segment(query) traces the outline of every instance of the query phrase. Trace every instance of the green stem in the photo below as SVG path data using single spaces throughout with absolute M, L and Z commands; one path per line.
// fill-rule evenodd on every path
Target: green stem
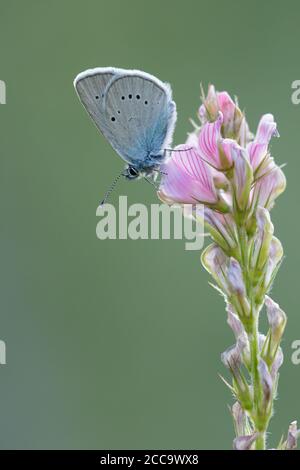
M 260 434 L 256 440 L 255 445 L 256 450 L 265 450 L 265 432 L 264 432 Z
M 250 347 L 251 361 L 250 374 L 253 390 L 253 407 L 250 416 L 254 428 L 259 434 L 255 444 L 257 450 L 264 450 L 265 448 L 266 432 L 269 419 L 264 415 L 262 415 L 263 409 L 263 394 L 258 367 L 260 354 L 259 347 L 258 317 L 258 313 L 255 307 L 254 296 L 253 292 L 254 288 L 249 271 L 249 261 L 248 257 L 249 243 L 248 236 L 243 223 L 238 229 L 239 241 L 241 257 L 241 267 L 242 267 L 248 300 L 251 306 L 251 315 L 247 331 Z
M 259 434 L 255 444 L 256 446 L 256 450 L 265 450 L 265 439 L 267 426 L 268 422 L 266 417 L 261 415 L 263 408 L 262 404 L 263 396 L 258 367 L 259 361 L 259 355 L 258 324 L 258 315 L 253 311 L 253 330 L 249 337 L 251 356 L 251 373 L 250 373 L 252 381 L 254 402 L 253 403 L 253 409 L 251 415 L 252 422 L 255 428 L 255 432 L 258 432 Z
M 257 410 L 259 406 L 261 399 L 262 394 L 259 373 L 258 369 L 259 357 L 258 333 L 258 327 L 257 323 L 258 323 L 256 318 L 253 318 L 253 331 L 251 335 L 249 335 L 250 348 L 251 352 L 251 373 L 253 385 L 254 405 L 255 409 Z

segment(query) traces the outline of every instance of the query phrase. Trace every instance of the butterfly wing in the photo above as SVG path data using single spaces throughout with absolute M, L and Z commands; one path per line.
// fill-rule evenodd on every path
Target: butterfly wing
M 106 68 L 96 68 L 87 70 L 77 75 L 74 81 L 74 86 L 77 92 L 79 98 L 86 110 L 97 127 L 109 141 L 110 134 L 105 115 L 103 106 L 106 87 L 113 77 L 118 73 L 116 69 L 108 67 Z
M 132 71 L 122 75 L 114 77 L 106 88 L 104 107 L 108 117 L 112 123 L 113 133 L 112 145 L 121 156 L 125 156 L 131 163 L 142 165 L 149 156 L 159 155 L 163 147 L 170 145 L 175 124 L 176 116 L 176 107 L 172 99 L 170 87 L 152 76 L 141 72 Z
M 170 145 L 176 119 L 176 106 L 172 99 L 170 87 L 154 77 L 143 72 L 108 68 L 110 69 L 97 69 L 102 73 L 89 74 L 75 81 L 75 86 L 82 102 L 91 117 L 115 150 L 124 160 L 140 169 L 147 165 L 147 159 L 154 158 L 159 155 L 164 147 Z

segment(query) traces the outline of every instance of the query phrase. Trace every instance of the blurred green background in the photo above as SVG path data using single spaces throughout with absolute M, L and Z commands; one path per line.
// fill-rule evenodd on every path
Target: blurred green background
M 7 345 L 7 366 L 0 366 L 0 448 L 108 448 L 222 449 L 232 447 L 233 429 L 227 406 L 231 401 L 231 395 L 217 375 L 226 372 L 220 361 L 220 352 L 233 343 L 233 336 L 226 324 L 223 301 L 208 284 L 208 274 L 201 268 L 198 252 L 185 251 L 183 241 L 149 240 L 98 240 L 95 234 L 97 205 L 110 183 L 122 167 L 121 161 L 93 125 L 76 97 L 72 83 L 74 76 L 85 68 L 111 65 L 145 70 L 171 83 L 178 110 L 175 144 L 182 143 L 191 127 L 188 120 L 195 117 L 199 102 L 199 83 L 212 83 L 238 97 L 254 131 L 262 113 L 273 112 L 282 138 L 272 141 L 272 152 L 279 163 L 289 162 L 285 170 L 289 187 L 272 212 L 276 234 L 284 243 L 286 257 L 273 288 L 273 296 L 287 312 L 289 320 L 284 342 L 285 363 L 282 369 L 276 412 L 271 425 L 270 445 L 274 447 L 292 419 L 300 418 L 299 397 L 300 367 L 291 363 L 291 341 L 300 338 L 299 294 L 300 238 L 299 205 L 300 160 L 299 139 L 300 106 L 291 104 L 291 82 L 300 78 L 298 45 L 300 41 L 299 21 L 300 5 L 296 0 L 286 2 L 186 0 L 34 1 L 0 0 L 0 78 L 7 84 L 7 104 L 0 107 L 1 296 L 0 337 Z M 117 204 L 119 194 L 127 194 L 129 203 L 144 202 L 148 205 L 157 201 L 152 187 L 141 181 L 131 184 L 123 180 L 110 200 Z

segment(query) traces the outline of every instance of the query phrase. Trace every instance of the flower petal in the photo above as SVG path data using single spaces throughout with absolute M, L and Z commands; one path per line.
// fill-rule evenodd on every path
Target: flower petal
M 228 122 L 229 123 L 235 119 L 235 117 L 237 106 L 226 91 L 222 91 L 217 93 L 217 98 L 219 109 L 222 112 L 225 126 Z
M 199 133 L 199 138 L 198 140 L 199 148 L 198 148 L 201 158 L 209 164 L 216 169 L 221 170 L 229 169 L 232 165 L 230 154 L 221 150 L 223 150 L 220 146 L 222 142 L 221 131 L 221 127 L 223 123 L 223 116 L 220 111 L 218 118 L 215 122 L 209 123 L 211 122 L 206 123 L 201 129 Z
M 163 167 L 163 170 L 166 174 L 162 179 L 159 191 L 159 197 L 166 202 L 174 202 L 195 204 L 197 202 L 204 202 L 210 204 L 216 204 L 218 199 L 209 166 L 202 161 L 196 150 L 185 145 L 180 145 L 174 149 L 172 156 Z
M 272 136 L 279 136 L 277 129 L 277 125 L 272 114 L 265 114 L 260 121 L 254 141 L 248 145 L 248 150 L 251 163 L 254 171 L 256 170 L 266 156 L 267 154 L 268 146 Z
M 248 156 L 247 152 L 236 144 L 237 145 L 231 146 L 231 152 L 233 164 L 234 164 L 233 181 L 235 196 L 237 204 L 240 210 L 244 211 L 248 204 L 249 195 L 251 190 L 251 186 L 253 179 L 253 175 L 251 166 L 248 160 Z
M 205 208 L 204 215 L 204 221 L 205 225 L 213 239 L 223 248 L 225 252 L 235 247 L 236 245 L 237 235 L 233 218 L 231 214 L 225 214 L 218 212 L 212 210 L 208 208 Z
M 254 189 L 252 191 L 252 203 L 254 208 L 258 206 L 265 207 L 270 210 L 273 207 L 274 201 L 286 188 L 286 179 L 284 174 L 280 167 L 274 165 L 274 167 L 269 171 L 255 183 Z
M 241 267 L 239 263 L 235 258 L 231 257 L 229 261 L 229 263 L 227 273 L 227 278 L 230 289 L 230 291 L 234 294 L 241 296 L 245 296 L 246 291 Z
M 223 251 L 217 244 L 213 243 L 207 247 L 202 253 L 201 258 L 202 263 L 205 269 L 211 274 L 218 285 L 225 293 L 228 288 L 227 284 L 226 275 L 226 271 L 228 262 L 228 258 Z

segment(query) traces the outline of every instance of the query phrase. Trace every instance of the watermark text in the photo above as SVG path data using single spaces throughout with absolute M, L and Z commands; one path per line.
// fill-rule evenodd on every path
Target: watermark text
M 127 196 L 120 196 L 118 210 L 111 204 L 105 204 L 97 208 L 96 215 L 101 218 L 97 224 L 96 231 L 97 238 L 101 240 L 110 239 L 128 239 L 136 240 L 140 239 L 145 240 L 149 239 L 154 240 L 185 239 L 185 250 L 200 250 L 204 244 L 203 215 L 204 208 L 202 204 L 193 205 L 187 204 L 182 206 L 161 204 L 151 204 L 150 208 L 144 204 L 138 203 L 128 206 L 127 200 Z
M 0 365 L 5 365 L 6 363 L 6 345 L 4 341 L 2 340 L 0 340 Z
M 6 85 L 4 81 L 2 80 L 0 80 L 0 104 L 6 104 Z
M 294 350 L 291 357 L 291 360 L 294 365 L 299 365 L 300 363 L 300 340 L 294 340 L 291 345 L 291 348 Z

